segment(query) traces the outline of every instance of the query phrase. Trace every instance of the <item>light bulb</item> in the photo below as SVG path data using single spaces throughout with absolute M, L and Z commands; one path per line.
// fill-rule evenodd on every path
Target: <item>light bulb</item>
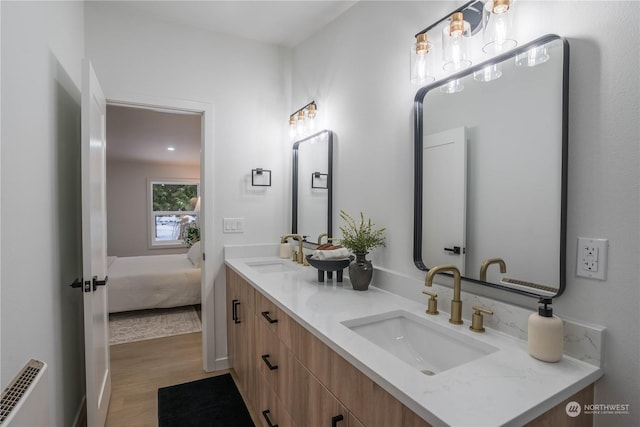
M 411 82 L 415 84 L 420 84 L 422 85 L 434 81 L 435 77 L 430 73 L 429 54 L 431 46 L 426 33 L 416 36 L 416 43 L 413 44 L 411 51 Z
M 289 120 L 289 136 L 290 140 L 294 140 L 296 136 L 296 126 L 295 117 L 292 115 Z
M 511 0 L 493 0 L 487 2 L 483 10 L 483 38 L 484 44 L 482 50 L 488 54 L 497 54 L 512 49 L 517 46 L 517 41 L 511 36 Z
M 312 104 L 309 105 L 308 110 L 308 114 L 307 127 L 309 132 L 312 133 L 315 131 L 316 127 L 316 113 L 317 115 L 316 105 L 312 103 Z
M 298 114 L 296 125 L 297 131 L 297 135 L 299 136 L 303 136 L 306 132 L 306 128 L 304 111 L 299 111 Z
M 446 71 L 457 71 L 469 67 L 471 63 L 467 56 L 467 41 L 470 36 L 470 26 L 468 22 L 464 21 L 464 17 L 462 12 L 456 12 L 451 16 L 449 25 L 443 28 L 442 40 L 443 42 L 443 58 L 444 62 L 443 69 Z

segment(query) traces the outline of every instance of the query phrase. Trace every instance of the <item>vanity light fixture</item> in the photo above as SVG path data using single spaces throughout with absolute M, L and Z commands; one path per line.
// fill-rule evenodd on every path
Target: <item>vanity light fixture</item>
M 292 113 L 289 117 L 289 136 L 291 141 L 307 136 L 309 133 L 313 133 L 316 127 L 317 106 L 314 100 L 308 104 Z
M 174 146 L 168 146 L 167 149 L 167 151 L 171 151 L 172 152 L 176 150 Z
M 516 47 L 517 42 L 512 33 L 513 0 L 470 0 L 416 35 L 416 41 L 412 47 L 411 83 L 424 85 L 436 80 L 443 79 L 472 65 L 472 61 L 480 60 L 481 55 L 496 56 Z M 496 63 L 474 72 L 474 80 L 486 82 L 500 78 L 502 73 L 500 64 Z M 544 53 L 532 51 L 515 62 L 522 66 L 531 66 L 545 61 Z M 441 92 L 454 93 L 464 90 L 461 82 L 452 81 L 441 87 Z M 433 60 L 433 43 L 443 47 L 437 56 L 443 59 Z M 435 70 L 433 74 L 429 74 L 430 66 Z M 438 64 L 429 64 L 429 60 Z

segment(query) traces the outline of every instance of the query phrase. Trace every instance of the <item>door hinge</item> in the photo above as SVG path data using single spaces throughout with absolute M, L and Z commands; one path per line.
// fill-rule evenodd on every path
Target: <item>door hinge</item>
M 203 261 L 206 260 L 206 257 L 204 252 L 203 251 L 202 258 Z

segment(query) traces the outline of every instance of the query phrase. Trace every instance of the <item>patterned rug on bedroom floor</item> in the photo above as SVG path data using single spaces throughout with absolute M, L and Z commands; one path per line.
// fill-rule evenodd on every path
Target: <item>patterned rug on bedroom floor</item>
M 128 312 L 110 314 L 109 318 L 110 340 L 110 344 L 112 345 L 158 338 L 169 336 L 192 333 L 201 331 L 201 322 L 193 306 L 165 309 L 159 309 Z

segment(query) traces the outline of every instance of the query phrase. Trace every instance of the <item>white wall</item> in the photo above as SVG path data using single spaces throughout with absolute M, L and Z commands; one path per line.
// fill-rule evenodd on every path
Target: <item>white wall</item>
M 2 141 L 1 190 L 2 196 L 1 289 L 2 297 L 0 309 L 2 345 L 0 387 L 4 388 L 30 357 L 46 361 L 50 369 L 50 390 L 51 426 L 69 426 L 73 424 L 84 393 L 84 373 L 81 293 L 68 287 L 81 273 L 80 206 L 79 179 L 81 59 L 84 47 L 83 2 L 16 2 L 2 1 L 2 98 Z
M 569 39 L 571 54 L 569 133 L 568 264 L 567 291 L 554 305 L 558 315 L 607 326 L 606 376 L 597 383 L 595 403 L 630 403 L 631 416 L 597 416 L 597 425 L 640 425 L 638 350 L 640 346 L 637 325 L 640 317 L 639 258 L 640 227 L 639 188 L 639 78 L 638 24 L 640 4 L 636 2 L 520 2 L 516 3 L 520 40 L 525 42 L 547 33 L 556 33 Z M 335 156 L 335 218 L 340 208 L 352 213 L 362 211 L 380 226 L 387 227 L 387 247 L 374 250 L 373 264 L 420 278 L 425 276 L 412 264 L 413 154 L 412 104 L 416 88 L 409 84 L 409 49 L 414 34 L 458 6 L 458 2 L 389 2 L 360 2 L 320 32 L 295 48 L 293 54 L 293 105 L 302 105 L 309 99 L 315 99 L 328 127 L 337 133 Z M 604 282 L 575 277 L 577 236 L 610 238 L 608 279 Z M 521 298 L 508 297 L 523 306 L 535 307 L 535 301 Z M 463 291 L 483 292 L 477 285 L 463 284 Z M 416 299 L 424 300 L 416 288 Z
M 223 264 L 223 246 L 227 244 L 274 242 L 290 227 L 285 213 L 288 209 L 290 158 L 288 139 L 285 133 L 289 110 L 288 51 L 256 42 L 216 34 L 199 29 L 166 23 L 120 11 L 117 2 L 89 2 L 85 5 L 86 55 L 91 59 L 106 96 L 113 99 L 130 94 L 141 94 L 155 97 L 183 99 L 213 104 L 215 109 L 214 126 L 214 189 L 204 197 L 214 197 L 214 233 L 207 235 L 214 239 L 215 253 L 207 253 L 216 266 L 215 283 L 207 284 L 207 289 L 215 291 L 215 326 L 216 354 L 209 353 L 209 365 L 213 366 L 213 358 L 226 357 L 225 278 Z M 258 167 L 272 170 L 272 186 L 265 189 L 255 190 L 250 187 L 251 169 Z M 223 217 L 245 217 L 245 234 L 222 234 Z M 213 342 L 213 328 L 209 327 L 207 340 Z M 204 297 L 212 300 L 212 293 L 206 292 Z
M 107 160 L 107 234 L 108 256 L 132 256 L 155 255 L 178 253 L 186 253 L 187 248 L 149 248 L 149 199 L 148 195 L 150 179 L 200 179 L 200 166 L 174 165 L 115 160 Z

